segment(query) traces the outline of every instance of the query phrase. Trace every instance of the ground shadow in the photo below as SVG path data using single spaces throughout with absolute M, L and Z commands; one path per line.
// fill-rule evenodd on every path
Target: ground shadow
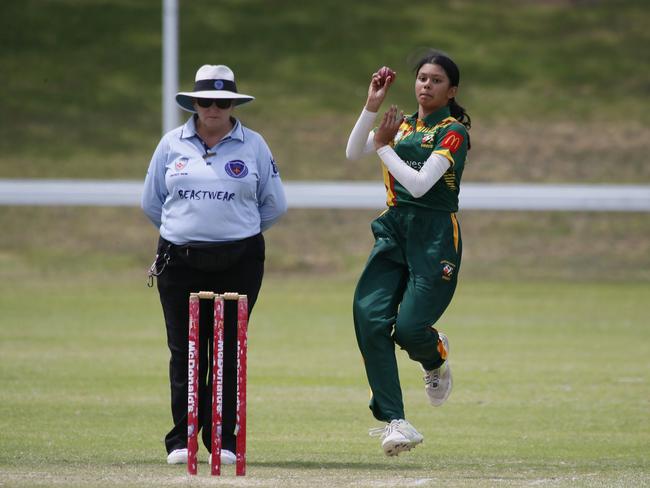
M 327 462 L 305 461 L 247 461 L 248 466 L 275 468 L 285 468 L 308 469 L 318 470 L 323 469 L 355 469 L 378 470 L 384 470 L 388 469 L 395 470 L 410 470 L 424 468 L 419 464 L 412 464 L 398 465 L 390 463 L 347 462 Z

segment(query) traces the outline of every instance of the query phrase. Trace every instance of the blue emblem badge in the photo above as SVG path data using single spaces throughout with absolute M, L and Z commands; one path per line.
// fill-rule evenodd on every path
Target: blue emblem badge
M 218 90 L 220 90 L 223 88 L 224 84 L 222 80 L 216 80 L 214 83 L 214 88 Z
M 232 160 L 227 162 L 224 168 L 227 174 L 232 177 L 240 179 L 245 177 L 248 173 L 248 169 L 246 165 L 243 161 L 239 160 Z

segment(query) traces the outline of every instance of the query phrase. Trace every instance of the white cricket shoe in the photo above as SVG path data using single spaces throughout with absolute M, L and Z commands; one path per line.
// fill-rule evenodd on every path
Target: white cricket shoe
M 236 463 L 236 455 L 232 451 L 224 449 L 222 449 L 221 452 L 221 464 L 224 465 L 231 465 Z M 212 458 L 211 454 L 208 454 L 208 464 L 211 464 L 211 460 Z
M 188 460 L 188 451 L 185 447 L 181 449 L 176 449 L 169 453 L 167 459 L 167 464 L 187 464 Z
M 438 346 L 442 356 L 445 361 L 439 368 L 432 370 L 426 370 L 423 368 L 424 374 L 425 390 L 430 402 L 434 406 L 440 406 L 447 400 L 451 392 L 453 383 L 452 379 L 451 368 L 449 362 L 449 354 L 450 350 L 447 336 L 443 333 L 439 333 L 439 342 Z
M 384 427 L 372 429 L 369 432 L 370 436 L 380 436 L 382 441 L 381 445 L 384 451 L 387 456 L 397 456 L 401 452 L 408 451 L 415 447 L 419 444 L 423 442 L 423 436 L 407 421 L 403 419 L 397 419 L 392 421 Z

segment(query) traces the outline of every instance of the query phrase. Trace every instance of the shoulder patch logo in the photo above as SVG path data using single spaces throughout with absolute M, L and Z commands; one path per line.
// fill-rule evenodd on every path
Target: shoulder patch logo
M 464 138 L 461 134 L 455 131 L 451 130 L 446 134 L 441 143 L 441 147 L 448 149 L 451 153 L 455 153 L 459 149 L 463 142 Z
M 181 157 L 176 161 L 174 165 L 175 169 L 179 171 L 185 168 L 188 163 L 189 159 L 185 157 Z
M 240 179 L 245 177 L 248 173 L 248 169 L 246 165 L 243 161 L 239 160 L 232 160 L 227 162 L 224 168 L 227 174 L 231 177 Z

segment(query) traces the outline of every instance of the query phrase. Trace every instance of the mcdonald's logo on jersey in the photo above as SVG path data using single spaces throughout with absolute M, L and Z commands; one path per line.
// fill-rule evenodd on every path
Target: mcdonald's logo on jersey
M 443 139 L 441 143 L 441 147 L 448 149 L 451 153 L 455 153 L 459 148 L 462 144 L 464 139 L 463 135 L 457 132 L 452 130 L 447 133 Z

